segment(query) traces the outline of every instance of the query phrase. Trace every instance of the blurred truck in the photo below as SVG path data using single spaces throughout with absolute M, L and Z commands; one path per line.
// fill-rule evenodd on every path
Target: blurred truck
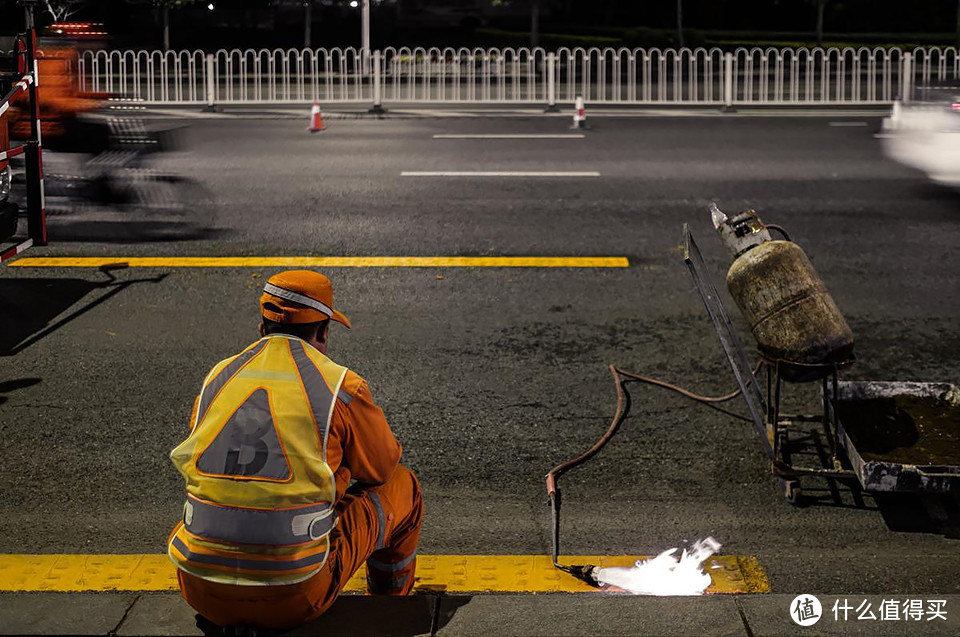
M 40 79 L 37 90 L 40 107 L 41 130 L 44 149 L 97 154 L 107 149 L 110 130 L 104 123 L 85 119 L 83 115 L 102 108 L 110 94 L 81 91 L 78 63 L 80 50 L 103 43 L 105 34 L 95 23 L 55 23 L 49 27 L 38 41 L 38 72 Z M 13 140 L 30 140 L 29 100 L 24 92 L 12 101 L 8 112 L 10 135 Z M 23 75 L 27 68 L 26 52 L 22 40 L 17 39 L 13 48 L 13 54 L 5 66 L 7 70 Z

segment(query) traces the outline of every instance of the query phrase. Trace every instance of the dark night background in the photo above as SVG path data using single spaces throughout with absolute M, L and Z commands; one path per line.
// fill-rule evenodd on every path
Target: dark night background
M 531 0 L 512 0 L 493 7 L 491 2 L 466 0 L 372 0 L 372 43 L 374 47 L 406 45 L 439 46 L 528 46 Z M 540 46 L 676 46 L 676 0 L 540 0 Z M 173 2 L 169 13 L 171 48 L 264 47 L 303 47 L 305 0 L 218 0 L 210 11 L 207 2 Z M 810 44 L 815 30 L 817 0 L 683 0 L 683 18 L 686 46 L 731 45 L 757 41 L 774 44 Z M 951 44 L 956 40 L 958 0 L 826 0 L 824 19 L 824 43 L 909 44 Z M 78 9 L 69 19 L 103 22 L 115 47 L 152 48 L 162 45 L 160 0 L 90 0 L 74 3 Z M 316 47 L 359 46 L 360 10 L 349 6 L 349 0 L 313 0 L 311 44 Z M 13 0 L 0 0 L 0 35 L 8 35 L 22 28 L 22 11 Z M 39 12 L 43 25 L 52 20 L 46 11 Z

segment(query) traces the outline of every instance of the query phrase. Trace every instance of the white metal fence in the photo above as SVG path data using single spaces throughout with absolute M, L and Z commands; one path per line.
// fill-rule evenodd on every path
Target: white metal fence
M 590 103 L 629 104 L 743 105 L 752 104 L 869 104 L 890 102 L 899 97 L 909 100 L 913 87 L 960 80 L 960 59 L 956 48 L 927 47 L 906 51 L 882 48 L 783 49 L 754 47 L 725 53 L 718 48 L 679 49 L 563 48 L 551 53 L 543 49 L 387 48 L 364 55 L 359 49 L 221 50 L 211 54 L 200 51 L 84 51 L 79 61 L 83 89 L 110 93 L 155 104 L 352 102 L 367 103 L 539 103 L 572 102 L 578 94 Z

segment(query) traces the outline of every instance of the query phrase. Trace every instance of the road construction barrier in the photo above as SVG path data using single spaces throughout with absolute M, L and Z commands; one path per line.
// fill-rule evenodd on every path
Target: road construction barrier
M 5 161 L 12 157 L 22 154 L 26 155 L 26 183 L 28 230 L 28 239 L 0 252 L 0 262 L 13 258 L 34 245 L 46 245 L 47 238 L 45 202 L 42 161 L 41 126 L 37 93 L 38 77 L 36 55 L 36 37 L 32 21 L 32 12 L 28 12 L 28 30 L 25 38 L 26 48 L 25 53 L 29 72 L 22 76 L 0 100 L 0 118 L 9 110 L 11 101 L 23 93 L 27 93 L 31 133 L 30 139 L 18 146 L 5 149 L 0 148 L 0 161 Z
M 919 47 L 909 51 L 884 47 L 808 48 L 741 47 L 726 52 L 717 47 L 692 49 L 562 48 L 550 53 L 542 48 L 387 48 L 365 56 L 357 48 L 190 51 L 83 51 L 79 61 L 82 90 L 109 92 L 155 104 L 332 103 L 519 103 L 551 105 L 560 102 L 572 103 L 578 94 L 591 104 L 740 106 L 745 105 L 861 105 L 893 102 L 898 96 L 909 100 L 912 87 L 960 80 L 960 61 L 955 47 Z

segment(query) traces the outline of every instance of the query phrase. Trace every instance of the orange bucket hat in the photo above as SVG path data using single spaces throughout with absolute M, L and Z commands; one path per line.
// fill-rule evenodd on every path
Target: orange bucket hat
M 332 307 L 332 287 L 328 277 L 316 272 L 307 270 L 289 270 L 273 275 L 268 281 L 260 298 L 260 304 L 262 316 L 277 323 L 311 323 L 331 319 L 351 328 L 351 323 L 347 317 Z

